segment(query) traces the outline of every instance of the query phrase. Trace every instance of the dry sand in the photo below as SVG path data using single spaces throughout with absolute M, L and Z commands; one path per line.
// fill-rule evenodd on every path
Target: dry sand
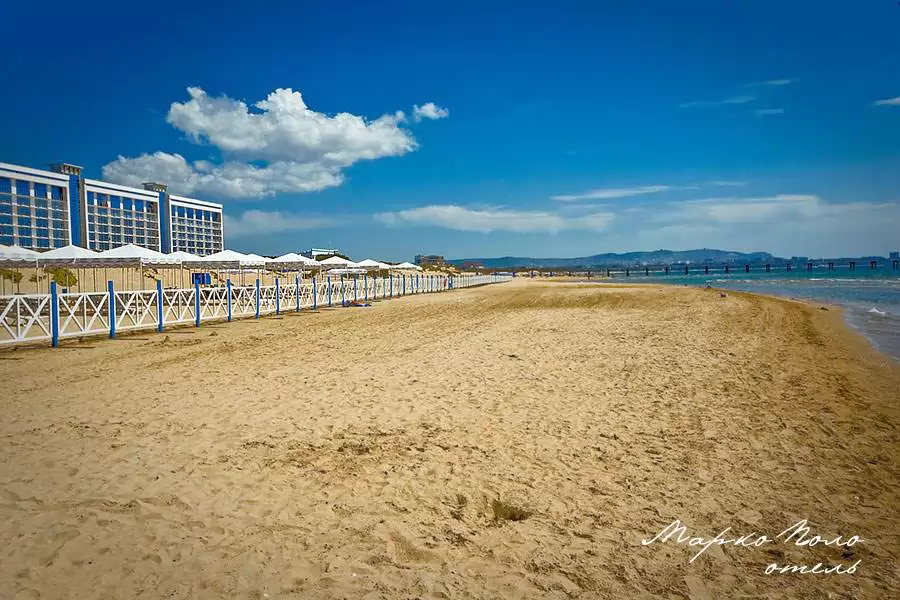
M 778 598 L 887 598 L 899 595 L 898 368 L 845 328 L 836 313 L 785 301 L 696 289 L 520 282 L 382 302 L 371 308 L 339 309 L 64 345 L 63 350 L 19 350 L 0 354 L 3 383 L 0 470 L 0 598 Z M 711 537 L 729 525 L 737 533 L 763 532 L 772 536 L 805 517 L 819 534 L 861 535 L 866 541 L 845 554 L 833 548 L 713 548 L 691 564 L 694 549 L 672 544 L 640 545 L 677 517 L 696 535 Z M 764 575 L 769 562 L 815 564 L 820 559 L 830 564 L 863 561 L 854 575 Z

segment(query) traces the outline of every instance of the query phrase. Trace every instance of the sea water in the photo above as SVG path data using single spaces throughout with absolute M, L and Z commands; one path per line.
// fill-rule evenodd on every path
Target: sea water
M 826 267 L 815 268 L 811 271 L 796 269 L 788 273 L 782 267 L 769 273 L 756 271 L 725 274 L 721 272 L 707 274 L 697 273 L 664 276 L 652 274 L 648 277 L 634 274 L 630 277 L 616 276 L 617 280 L 665 282 L 675 284 L 732 289 L 816 302 L 840 305 L 844 308 L 847 323 L 867 337 L 878 350 L 900 362 L 900 270 L 858 268 L 852 271 L 846 267 L 828 271 Z

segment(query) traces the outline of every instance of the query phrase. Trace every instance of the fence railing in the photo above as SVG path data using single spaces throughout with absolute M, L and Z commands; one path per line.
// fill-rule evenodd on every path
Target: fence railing
M 233 286 L 230 280 L 219 286 L 196 286 L 186 289 L 164 289 L 159 281 L 156 290 L 116 291 L 111 280 L 106 292 L 60 293 L 55 282 L 51 282 L 50 294 L 9 295 L 0 297 L 0 346 L 48 341 L 56 347 L 60 339 L 104 335 L 114 337 L 116 332 L 154 328 L 162 332 L 167 325 L 193 324 L 198 327 L 205 321 L 227 320 L 309 309 L 352 305 L 422 293 L 432 293 L 510 280 L 509 275 L 469 275 L 395 274 L 390 276 L 313 277 L 311 281 L 277 278 L 273 286 L 261 286 L 258 279 L 253 286 Z

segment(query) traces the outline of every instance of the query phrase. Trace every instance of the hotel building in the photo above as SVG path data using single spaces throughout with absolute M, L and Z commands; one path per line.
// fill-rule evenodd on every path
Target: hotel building
M 84 178 L 80 167 L 64 163 L 54 165 L 47 171 L 0 163 L 0 244 L 15 245 L 36 250 L 46 250 L 72 244 L 100 252 L 130 243 L 166 253 L 179 250 L 204 256 L 224 249 L 222 205 L 170 194 L 165 184 L 147 183 L 140 189 Z

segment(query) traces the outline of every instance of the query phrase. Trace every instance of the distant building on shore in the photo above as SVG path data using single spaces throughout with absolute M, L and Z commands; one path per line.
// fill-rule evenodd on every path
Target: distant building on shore
M 808 263 L 809 261 L 809 257 L 803 256 L 793 256 L 795 257 L 791 257 L 790 262 L 793 263 L 801 264 Z
M 484 268 L 482 264 L 474 261 L 465 261 L 462 266 L 463 270 L 478 270 Z
M 893 251 L 895 252 L 890 252 L 889 259 L 894 260 L 900 259 L 900 251 Z
M 321 256 L 326 258 L 340 254 L 340 249 L 334 249 L 310 248 L 301 252 L 302 255 L 315 259 L 317 259 Z
M 222 205 L 170 194 L 165 183 L 145 183 L 142 189 L 84 178 L 81 167 L 65 163 L 54 164 L 49 171 L 0 162 L 0 244 L 13 245 L 40 251 L 72 245 L 100 251 L 131 244 L 162 252 L 182 251 L 203 256 L 224 250 Z
M 414 259 L 414 264 L 424 267 L 427 266 L 443 266 L 446 264 L 443 256 L 437 255 L 416 255 Z

